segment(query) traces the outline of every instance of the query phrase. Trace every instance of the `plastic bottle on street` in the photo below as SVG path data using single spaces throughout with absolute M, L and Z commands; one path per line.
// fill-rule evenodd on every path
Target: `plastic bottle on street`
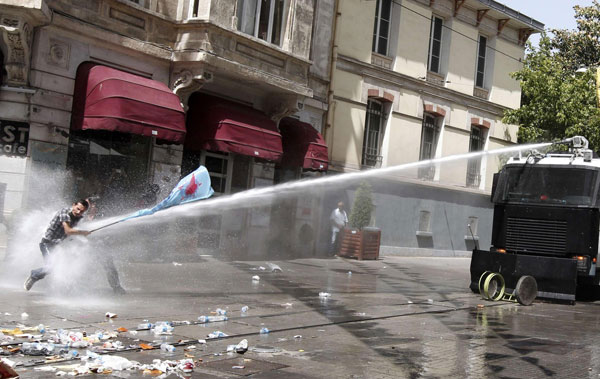
M 265 327 L 264 327 L 260 329 L 260 334 L 267 334 L 269 333 L 269 329 Z
M 153 328 L 155 326 L 151 323 L 148 322 L 139 324 L 138 323 L 137 330 L 148 330 Z
M 207 322 L 216 322 L 227 321 L 228 319 L 228 317 L 226 316 L 220 315 L 222 316 L 208 316 L 207 318 Z
M 44 334 L 46 330 L 44 325 L 43 324 L 39 324 L 37 327 L 38 331 L 43 334 Z
M 227 312 L 226 310 L 219 308 L 216 309 L 216 314 L 219 315 L 225 316 Z
M 160 345 L 160 349 L 163 351 L 168 352 L 174 352 L 176 350 L 175 346 L 165 343 L 164 343 Z
M 248 306 L 244 306 L 241 308 L 241 312 L 244 313 L 248 312 L 249 308 Z
M 208 317 L 203 315 L 198 317 L 198 322 L 200 323 L 204 323 L 208 322 Z

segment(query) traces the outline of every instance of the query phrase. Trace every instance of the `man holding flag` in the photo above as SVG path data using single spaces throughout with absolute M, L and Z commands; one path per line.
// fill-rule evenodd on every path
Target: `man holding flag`
M 130 219 L 150 215 L 162 210 L 178 205 L 208 198 L 215 194 L 210 184 L 210 176 L 205 166 L 199 166 L 199 168 L 180 180 L 168 197 L 152 208 L 144 209 L 117 221 L 89 231 L 82 230 L 73 228 L 81 219 L 90 206 L 88 200 L 80 200 L 73 204 L 71 208 L 66 208 L 60 211 L 55 215 L 45 233 L 40 246 L 45 261 L 54 247 L 70 235 L 82 235 L 87 236 L 93 232 Z M 35 282 L 44 278 L 51 271 L 47 263 L 44 267 L 31 271 L 31 275 L 27 279 L 24 286 L 28 292 Z M 126 293 L 119 283 L 114 266 L 109 264 L 106 268 L 111 286 L 117 294 Z

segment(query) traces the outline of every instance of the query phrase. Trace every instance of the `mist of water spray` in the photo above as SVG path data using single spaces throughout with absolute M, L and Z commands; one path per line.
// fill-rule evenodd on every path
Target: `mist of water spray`
M 148 251 L 157 251 L 161 258 L 167 260 L 179 249 L 177 240 L 183 228 L 188 228 L 187 233 L 192 234 L 199 232 L 197 224 L 180 224 L 182 220 L 212 219 L 214 215 L 231 214 L 230 221 L 238 224 L 236 228 L 244 228 L 244 223 L 236 215 L 239 210 L 261 208 L 266 209 L 287 199 L 320 196 L 325 192 L 332 193 L 343 191 L 362 180 L 373 181 L 380 179 L 401 181 L 408 176 L 403 173 L 416 168 L 478 158 L 485 156 L 497 156 L 546 147 L 550 142 L 530 145 L 517 145 L 501 149 L 461 154 L 389 167 L 295 181 L 267 187 L 251 189 L 234 194 L 186 204 L 160 211 L 152 215 L 128 220 L 91 234 L 85 243 L 82 239 L 61 243 L 61 251 L 53 263 L 54 272 L 45 279 L 49 286 L 70 290 L 75 286 L 86 291 L 94 287 L 106 287 L 103 269 L 97 265 L 96 254 L 117 254 L 122 259 L 130 261 L 147 259 Z M 20 286 L 30 270 L 41 265 L 42 261 L 38 245 L 44 230 L 52 216 L 61 206 L 69 206 L 68 201 L 56 207 L 46 202 L 43 207 L 29 212 L 19 225 L 15 238 L 17 243 L 12 245 L 11 260 L 5 267 L 2 286 Z M 81 224 L 81 228 L 90 230 L 122 218 L 115 217 Z M 55 183 L 56 177 L 52 175 L 36 178 L 41 182 Z
M 186 204 L 164 210 L 149 216 L 128 220 L 131 225 L 137 224 L 162 223 L 172 219 L 183 217 L 194 217 L 213 214 L 236 208 L 250 208 L 270 205 L 274 197 L 293 196 L 322 187 L 325 187 L 386 176 L 391 177 L 409 169 L 434 165 L 438 165 L 456 161 L 472 159 L 485 156 L 502 155 L 523 151 L 543 148 L 551 145 L 553 143 L 540 143 L 527 145 L 518 145 L 494 150 L 473 152 L 414 162 L 400 165 L 316 178 L 300 180 L 261 188 L 255 188 L 234 194 Z M 115 217 L 109 221 L 99 221 L 90 226 L 92 229 L 119 218 Z

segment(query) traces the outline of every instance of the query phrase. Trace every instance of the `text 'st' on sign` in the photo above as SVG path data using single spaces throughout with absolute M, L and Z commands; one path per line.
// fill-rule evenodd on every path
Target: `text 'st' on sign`
M 27 151 L 29 135 L 29 123 L 17 122 L 6 120 L 0 120 L 0 155 L 27 157 Z

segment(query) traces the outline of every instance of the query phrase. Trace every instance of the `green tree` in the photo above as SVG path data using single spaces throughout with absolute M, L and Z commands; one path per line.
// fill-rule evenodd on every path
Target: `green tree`
M 511 76 L 520 81 L 522 91 L 521 108 L 505 111 L 503 122 L 520 125 L 518 136 L 519 143 L 555 140 L 577 135 L 582 135 L 589 139 L 592 150 L 600 148 L 600 111 L 597 105 L 595 74 L 600 61 L 600 4 L 595 0 L 591 7 L 574 7 L 576 12 L 577 29 L 572 31 L 566 30 L 552 30 L 553 37 L 543 33 L 538 47 L 534 49 L 529 42 L 522 69 Z M 582 73 L 575 72 L 582 65 L 594 68 Z
M 371 214 L 374 209 L 374 205 L 372 201 L 372 189 L 369 183 L 362 181 L 356 192 L 355 197 L 349 219 L 350 226 L 356 228 L 361 229 L 369 225 L 371 218 Z

